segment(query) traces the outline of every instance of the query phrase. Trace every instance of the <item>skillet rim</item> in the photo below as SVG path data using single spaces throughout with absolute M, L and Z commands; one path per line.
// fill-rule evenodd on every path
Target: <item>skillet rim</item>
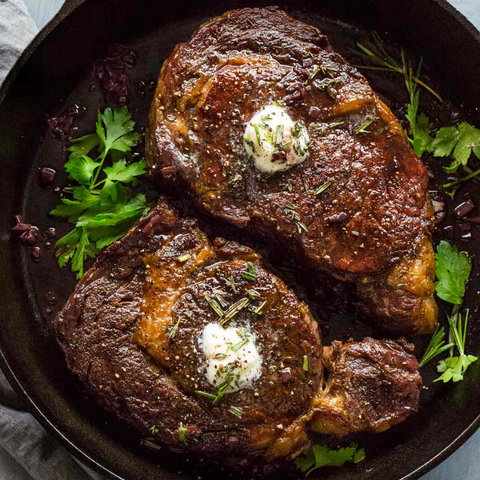
M 0 336 L 0 367 L 15 391 L 19 396 L 28 410 L 47 432 L 51 435 L 70 453 L 78 460 L 95 471 L 110 479 L 119 480 L 126 480 L 126 478 L 116 474 L 102 463 L 99 462 L 68 438 L 62 431 L 62 427 L 53 423 L 48 417 L 48 412 L 44 412 L 35 399 L 35 395 L 23 386 L 7 359 L 5 355 L 2 336 Z M 66 17 L 88 0 L 65 0 L 64 4 L 53 18 L 37 35 L 24 50 L 8 74 L 0 88 L 0 106 L 24 65 L 45 39 Z M 439 464 L 463 445 L 480 427 L 480 410 L 474 421 L 454 440 L 436 455 L 420 467 L 397 480 L 416 480 Z M 427 0 L 444 10 L 450 18 L 457 23 L 458 28 L 464 29 L 480 49 L 480 32 L 468 19 L 446 0 Z

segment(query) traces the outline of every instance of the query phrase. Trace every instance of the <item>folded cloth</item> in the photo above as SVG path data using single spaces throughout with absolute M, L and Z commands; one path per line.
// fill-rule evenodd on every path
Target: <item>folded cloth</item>
M 0 370 L 0 444 L 31 476 L 35 480 L 102 480 L 100 476 L 77 462 L 54 438 L 50 436 L 26 409 Z M 38 31 L 24 4 L 23 0 L 0 0 L 0 86 L 19 56 Z M 5 478 L 1 473 L 0 478 Z
M 0 85 L 9 71 L 26 46 L 31 41 L 38 31 L 22 0 L 0 0 Z

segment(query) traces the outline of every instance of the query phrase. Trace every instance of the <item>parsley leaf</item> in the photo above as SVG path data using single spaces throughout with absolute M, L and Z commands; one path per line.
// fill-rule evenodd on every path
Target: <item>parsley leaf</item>
M 62 198 L 60 205 L 50 212 L 52 216 L 67 218 L 75 227 L 72 231 L 56 242 L 56 253 L 60 268 L 71 262 L 72 271 L 78 272 L 77 278 L 82 277 L 84 260 L 88 257 L 95 257 L 101 249 L 125 235 L 139 217 L 147 212 L 150 207 L 144 194 L 134 194 L 129 184 L 134 187 L 138 184 L 137 178 L 145 173 L 146 160 L 128 163 L 124 157 L 140 140 L 140 135 L 133 130 L 135 125 L 127 108 L 113 110 L 107 108 L 102 115 L 99 111 L 95 134 L 91 134 L 71 141 L 69 160 L 65 164 L 65 168 L 72 180 L 76 181 L 79 185 L 65 188 L 63 192 L 70 193 L 73 198 Z M 98 156 L 95 160 L 89 156 L 94 149 L 98 151 Z M 108 154 L 111 158 L 112 165 L 104 166 Z
M 75 180 L 79 183 L 85 185 L 89 185 L 91 181 L 96 168 L 100 167 L 100 163 L 95 161 L 86 155 L 76 156 L 77 155 L 71 156 L 70 154 L 69 161 L 65 163 L 65 169 L 69 174 L 69 178 Z
M 131 119 L 131 115 L 126 107 L 112 111 L 109 107 L 105 110 L 103 115 L 98 112 L 98 120 L 96 126 L 96 132 L 102 143 L 102 147 L 105 152 L 112 150 L 117 150 L 123 152 L 129 152 L 132 146 L 136 146 L 140 139 L 140 134 L 134 131 L 135 124 Z
M 71 139 L 70 141 L 72 145 L 69 147 L 68 151 L 71 152 L 69 158 L 70 159 L 84 155 L 88 155 L 91 150 L 100 144 L 100 138 L 95 134 L 91 134 L 79 138 Z
M 433 142 L 433 148 L 434 156 L 439 157 L 452 156 L 453 160 L 450 166 L 444 168 L 447 173 L 454 173 L 461 165 L 466 166 L 473 151 L 476 157 L 480 159 L 480 130 L 472 126 L 466 122 L 462 122 L 458 127 L 454 126 L 441 128 L 437 133 L 435 140 Z
M 442 375 L 434 381 L 442 381 L 445 383 L 450 381 L 457 382 L 464 380 L 464 375 L 469 366 L 479 359 L 475 356 L 465 354 L 465 346 L 467 329 L 469 313 L 468 309 L 465 314 L 465 318 L 463 323 L 461 314 L 457 312 L 450 316 L 448 316 L 448 320 L 450 327 L 450 332 L 453 336 L 454 342 L 459 354 L 458 356 L 451 356 L 446 359 L 439 362 L 437 367 L 437 371 L 442 373 Z
M 422 156 L 424 152 L 431 152 L 433 147 L 432 146 L 433 141 L 430 135 L 431 126 L 428 117 L 423 112 L 418 115 L 419 103 L 419 92 L 417 89 L 413 96 L 411 103 L 408 104 L 406 117 L 409 121 L 411 125 L 413 138 L 407 137 L 411 144 L 416 154 L 420 157 Z
M 458 252 L 458 248 L 443 240 L 437 247 L 437 251 L 435 255 L 436 259 L 436 275 L 438 280 L 435 285 L 437 295 L 442 299 L 450 303 L 457 305 L 461 305 L 465 291 L 465 284 L 471 272 L 471 262 L 466 252 Z
M 313 471 L 321 467 L 329 466 L 342 467 L 346 462 L 358 463 L 365 459 L 365 452 L 363 448 L 358 449 L 358 444 L 352 443 L 350 447 L 334 450 L 324 445 L 315 444 L 311 447 L 302 455 L 295 459 L 295 466 L 308 476 Z

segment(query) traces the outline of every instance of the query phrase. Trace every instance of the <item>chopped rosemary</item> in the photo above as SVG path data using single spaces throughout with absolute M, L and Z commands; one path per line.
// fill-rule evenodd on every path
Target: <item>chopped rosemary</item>
M 363 124 L 359 127 L 355 133 L 357 134 L 355 135 L 366 134 L 370 133 L 371 132 L 366 129 L 376 120 L 372 118 L 368 118 L 370 119 L 365 120 Z
M 332 122 L 328 124 L 329 129 L 330 128 L 334 128 L 339 126 L 344 125 L 345 122 L 343 121 L 339 121 L 341 122 Z
M 223 297 L 221 293 L 222 292 L 214 291 L 214 295 L 219 305 L 223 308 L 229 307 L 227 302 Z
M 156 426 L 157 425 L 151 425 L 153 426 L 149 428 L 151 429 L 149 429 L 152 434 L 154 435 L 159 432 L 158 431 L 158 430 Z
M 218 353 L 213 356 L 213 358 L 216 360 L 223 360 L 227 358 L 229 356 L 224 353 Z
M 250 262 L 248 262 L 248 264 L 247 271 L 243 272 L 241 277 L 247 280 L 254 281 L 256 280 L 256 275 L 254 267 L 252 263 Z
M 181 421 L 178 430 L 178 436 L 181 442 L 187 443 L 187 439 L 186 437 L 188 433 L 188 429 L 184 426 L 182 422 Z
M 315 195 L 319 195 L 325 191 L 331 186 L 332 182 L 329 180 L 328 180 L 322 184 L 315 192 Z
M 259 129 L 257 125 L 258 124 L 252 124 L 253 127 L 255 131 L 256 135 L 257 142 L 260 147 L 261 144 L 261 137 Z
M 260 315 L 262 314 L 262 310 L 265 305 L 267 302 L 268 301 L 264 301 L 261 305 L 255 308 L 251 308 L 252 313 L 254 313 L 256 315 Z
M 247 294 L 250 298 L 252 300 L 254 300 L 260 297 L 260 293 L 253 289 L 247 289 L 245 290 Z
M 187 254 L 183 255 L 177 258 L 178 261 L 182 263 L 187 261 L 187 260 L 191 258 L 191 255 L 190 254 Z
M 223 317 L 224 313 L 223 309 L 221 307 L 216 300 L 212 299 L 209 295 L 205 295 L 205 299 L 215 313 L 221 318 Z
M 242 418 L 243 411 L 242 408 L 233 406 L 232 405 L 229 409 L 230 413 L 231 413 L 239 418 Z
M 310 74 L 308 79 L 304 82 L 306 86 L 309 82 L 311 82 L 321 69 L 322 68 L 317 65 L 315 65 L 314 64 L 312 73 Z
M 249 340 L 249 337 L 247 332 L 245 328 L 242 328 L 238 330 L 239 336 L 240 334 L 241 339 L 238 343 L 232 346 L 229 346 L 229 349 L 233 352 L 237 352 L 247 344 Z
M 227 284 L 232 290 L 235 294 L 238 293 L 235 282 L 233 278 L 234 277 L 229 277 L 225 279 L 225 281 Z
M 292 192 L 293 188 L 294 187 L 290 184 L 280 184 L 280 186 L 282 189 L 282 191 L 285 191 Z
M 178 318 L 177 322 L 172 327 L 170 331 L 168 336 L 171 341 L 177 334 L 179 329 L 179 325 L 181 321 L 181 318 Z
M 223 319 L 219 322 L 222 326 L 226 324 L 230 321 L 243 309 L 251 302 L 248 298 L 242 298 L 230 307 L 225 313 Z
M 308 357 L 306 354 L 303 358 L 303 370 L 306 372 L 308 372 L 309 368 Z
M 215 400 L 217 397 L 216 395 L 201 391 L 197 390 L 195 390 L 195 393 L 200 396 L 204 397 L 211 400 Z
M 296 224 L 298 231 L 298 233 L 302 234 L 302 231 L 307 232 L 308 232 L 308 228 L 303 222 L 299 221 L 297 221 Z

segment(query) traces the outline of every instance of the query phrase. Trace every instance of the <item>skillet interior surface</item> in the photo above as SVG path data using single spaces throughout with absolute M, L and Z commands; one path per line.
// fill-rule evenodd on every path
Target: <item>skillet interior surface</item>
M 200 477 L 199 463 L 183 455 L 174 455 L 165 450 L 149 451 L 140 445 L 137 437 L 86 399 L 81 388 L 66 368 L 64 359 L 51 334 L 50 322 L 74 289 L 75 277 L 69 270 L 59 270 L 52 250 L 42 245 L 43 257 L 40 263 L 31 262 L 30 254 L 10 233 L 14 214 L 21 214 L 25 220 L 41 228 L 55 227 L 62 236 L 67 230 L 66 224 L 48 217 L 48 212 L 58 203 L 59 195 L 53 188 L 48 190 L 38 181 L 38 168 L 46 166 L 58 169 L 55 185 L 62 187 L 68 182 L 63 170 L 66 143 L 53 136 L 47 126 L 47 116 L 60 114 L 74 103 L 87 110 L 74 121 L 79 135 L 91 132 L 97 110 L 117 106 L 104 92 L 92 74 L 95 62 L 113 44 L 121 44 L 135 52 L 136 64 L 128 70 L 132 99 L 128 105 L 138 126 L 145 128 L 148 110 L 161 64 L 177 43 L 185 41 L 202 22 L 229 9 L 246 6 L 248 2 L 204 2 L 200 3 L 143 1 L 94 2 L 89 0 L 72 2 L 79 5 L 41 41 L 36 41 L 16 78 L 10 77 L 1 91 L 0 131 L 3 207 L 0 213 L 2 246 L 0 253 L 2 304 L 1 340 L 2 366 L 38 419 L 82 460 L 112 478 L 145 479 L 187 479 Z M 334 48 L 355 63 L 349 48 L 358 40 L 368 40 L 368 32 L 374 28 L 393 43 L 397 42 L 416 55 L 424 55 L 427 73 L 447 100 L 440 106 L 422 91 L 423 107 L 438 126 L 463 118 L 480 126 L 480 83 L 473 80 L 480 77 L 480 36 L 459 14 L 453 15 L 442 1 L 409 1 L 399 2 L 337 0 L 333 6 L 299 1 L 279 5 L 297 18 L 318 27 L 327 34 Z M 431 383 L 436 375 L 433 364 L 422 371 L 425 385 L 420 413 L 385 435 L 358 438 L 366 450 L 367 460 L 356 466 L 339 469 L 323 469 L 317 476 L 330 479 L 379 478 L 394 480 L 419 477 L 459 446 L 477 427 L 480 411 L 480 367 L 475 363 L 462 383 L 445 386 Z M 352 307 L 340 297 L 327 309 L 303 282 L 302 270 L 290 277 L 281 253 L 273 251 L 228 227 L 217 225 L 222 234 L 254 245 L 309 305 L 322 326 L 325 341 L 380 334 L 359 323 L 345 320 Z M 404 118 L 404 106 L 408 100 L 401 76 L 366 73 L 374 88 L 400 118 Z M 478 260 L 474 257 L 474 267 L 466 302 L 473 312 L 467 345 L 468 353 L 480 354 L 480 331 L 476 309 L 478 282 Z M 470 194 L 480 206 L 480 187 L 469 184 L 457 193 L 456 201 L 450 203 L 447 218 L 439 225 L 438 240 L 445 226 L 454 224 L 452 208 Z M 480 230 L 474 226 L 470 242 L 457 244 L 472 255 L 479 253 Z M 441 179 L 440 161 L 426 158 Z M 256 2 L 254 6 L 267 5 L 271 2 Z M 419 350 L 424 346 L 421 340 L 416 342 Z

